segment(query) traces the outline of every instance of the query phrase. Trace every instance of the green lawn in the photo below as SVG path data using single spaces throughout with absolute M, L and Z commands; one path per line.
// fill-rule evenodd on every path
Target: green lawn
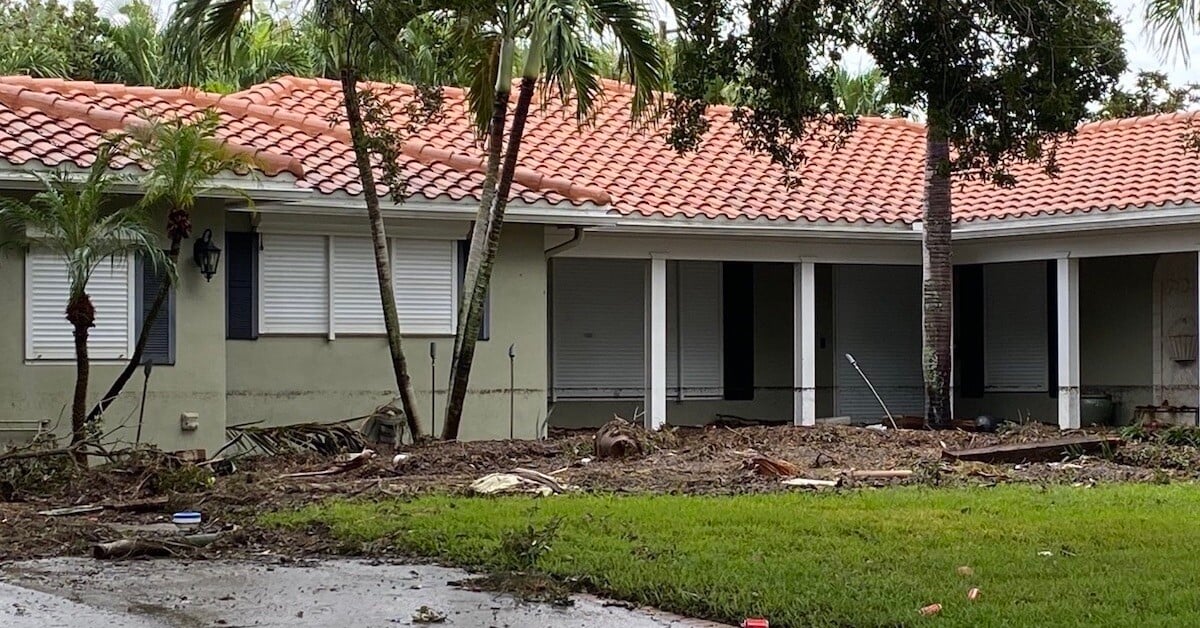
M 561 518 L 562 524 L 550 550 L 537 561 L 540 568 L 555 576 L 583 578 L 611 596 L 732 623 L 752 613 L 769 617 L 772 627 L 937 625 L 944 626 L 1200 626 L 1200 496 L 1195 485 L 1166 485 L 1116 485 L 1093 488 L 1010 486 L 987 489 L 895 489 L 829 494 L 794 494 L 707 498 L 682 496 L 510 498 L 423 497 L 410 501 L 332 502 L 265 517 L 269 524 L 287 526 L 320 524 L 349 547 L 382 540 L 411 553 L 473 568 L 497 568 L 506 554 L 499 549 L 504 535 Z M 940 617 L 920 617 L 916 609 L 936 601 L 945 607 Z M 979 601 L 967 601 L 966 592 L 974 585 L 983 591 Z M 975 575 L 966 578 L 955 571 L 961 565 L 971 566 Z

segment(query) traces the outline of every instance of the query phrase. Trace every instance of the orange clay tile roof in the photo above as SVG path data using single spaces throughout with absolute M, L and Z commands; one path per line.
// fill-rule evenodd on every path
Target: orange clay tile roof
M 591 123 L 581 130 L 570 116 L 569 108 L 554 100 L 530 113 L 512 196 L 530 202 L 608 205 L 615 214 L 661 218 L 694 218 L 906 224 L 920 220 L 923 177 L 924 128 L 909 121 L 864 118 L 841 148 L 810 147 L 798 188 L 782 186 L 780 170 L 764 156 L 746 152 L 728 110 L 714 107 L 710 132 L 697 152 L 679 156 L 666 145 L 659 129 L 631 124 L 629 88 L 608 82 L 605 97 Z M 18 77 L 0 78 L 0 157 L 16 165 L 35 160 L 51 166 L 68 161 L 84 167 L 101 133 L 135 124 L 143 108 L 158 114 L 189 115 L 204 107 L 214 107 L 223 117 L 223 138 L 236 149 L 256 153 L 268 174 L 291 172 L 300 185 L 328 195 L 361 193 L 345 126 L 331 127 L 329 118 L 341 111 L 341 90 L 337 81 L 285 77 L 230 95 Z M 963 221 L 1059 213 L 1073 213 L 1200 202 L 1200 157 L 1186 152 L 1183 139 L 1195 114 L 1188 113 L 1083 125 L 1075 138 L 1066 140 L 1059 152 L 1060 175 L 1052 180 L 1035 166 L 1018 167 L 1018 186 L 1003 190 L 981 181 L 956 180 L 953 195 L 956 220 Z M 469 125 L 463 91 L 447 88 L 444 115 L 404 142 L 402 166 L 409 196 L 455 200 L 477 198 L 482 182 L 482 151 Z M 381 97 L 400 104 L 412 101 L 411 87 L 370 84 Z

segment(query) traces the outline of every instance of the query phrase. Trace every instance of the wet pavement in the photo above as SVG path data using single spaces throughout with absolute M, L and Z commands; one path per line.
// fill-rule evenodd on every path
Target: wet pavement
M 461 570 L 421 565 L 378 564 L 365 561 L 331 560 L 278 565 L 228 561 L 139 561 L 101 562 L 89 559 L 65 558 L 11 563 L 0 567 L 0 625 L 7 628 L 100 627 L 127 628 L 192 627 L 319 627 L 350 625 L 360 628 L 415 625 L 412 619 L 423 605 L 447 618 L 440 626 L 515 628 L 697 628 L 718 626 L 654 611 L 613 606 L 590 596 L 577 596 L 573 605 L 565 608 L 520 602 L 510 596 L 464 590 L 447 584 L 470 576 Z

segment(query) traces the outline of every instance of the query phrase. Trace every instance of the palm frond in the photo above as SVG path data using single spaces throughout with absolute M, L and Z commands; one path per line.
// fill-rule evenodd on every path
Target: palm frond
M 632 107 L 635 118 L 654 113 L 659 105 L 666 78 L 663 54 L 652 26 L 652 19 L 646 4 L 638 0 L 587 0 L 593 30 L 602 33 L 610 33 L 622 51 L 623 62 L 630 81 L 634 88 Z
M 1190 53 L 1187 43 L 1188 30 L 1195 30 L 1200 24 L 1200 0 L 1148 0 L 1145 8 L 1144 19 L 1147 32 L 1156 36 L 1160 51 L 1165 55 L 1179 54 L 1185 62 L 1189 59 Z

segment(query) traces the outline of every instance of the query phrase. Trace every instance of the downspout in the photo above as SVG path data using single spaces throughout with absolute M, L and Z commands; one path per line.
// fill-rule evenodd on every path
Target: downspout
M 553 356 L 554 352 L 553 339 L 553 266 L 547 263 L 547 297 L 546 301 L 547 311 L 546 325 L 547 329 L 547 371 L 549 412 L 553 412 L 553 406 L 556 401 L 553 376 Z M 544 251 L 547 262 L 556 255 L 579 246 L 584 238 L 584 227 L 575 226 L 573 235 L 570 239 Z
M 545 257 L 548 259 L 568 250 L 575 248 L 581 244 L 584 238 L 585 229 L 579 226 L 575 226 L 573 236 L 568 240 L 545 251 Z

